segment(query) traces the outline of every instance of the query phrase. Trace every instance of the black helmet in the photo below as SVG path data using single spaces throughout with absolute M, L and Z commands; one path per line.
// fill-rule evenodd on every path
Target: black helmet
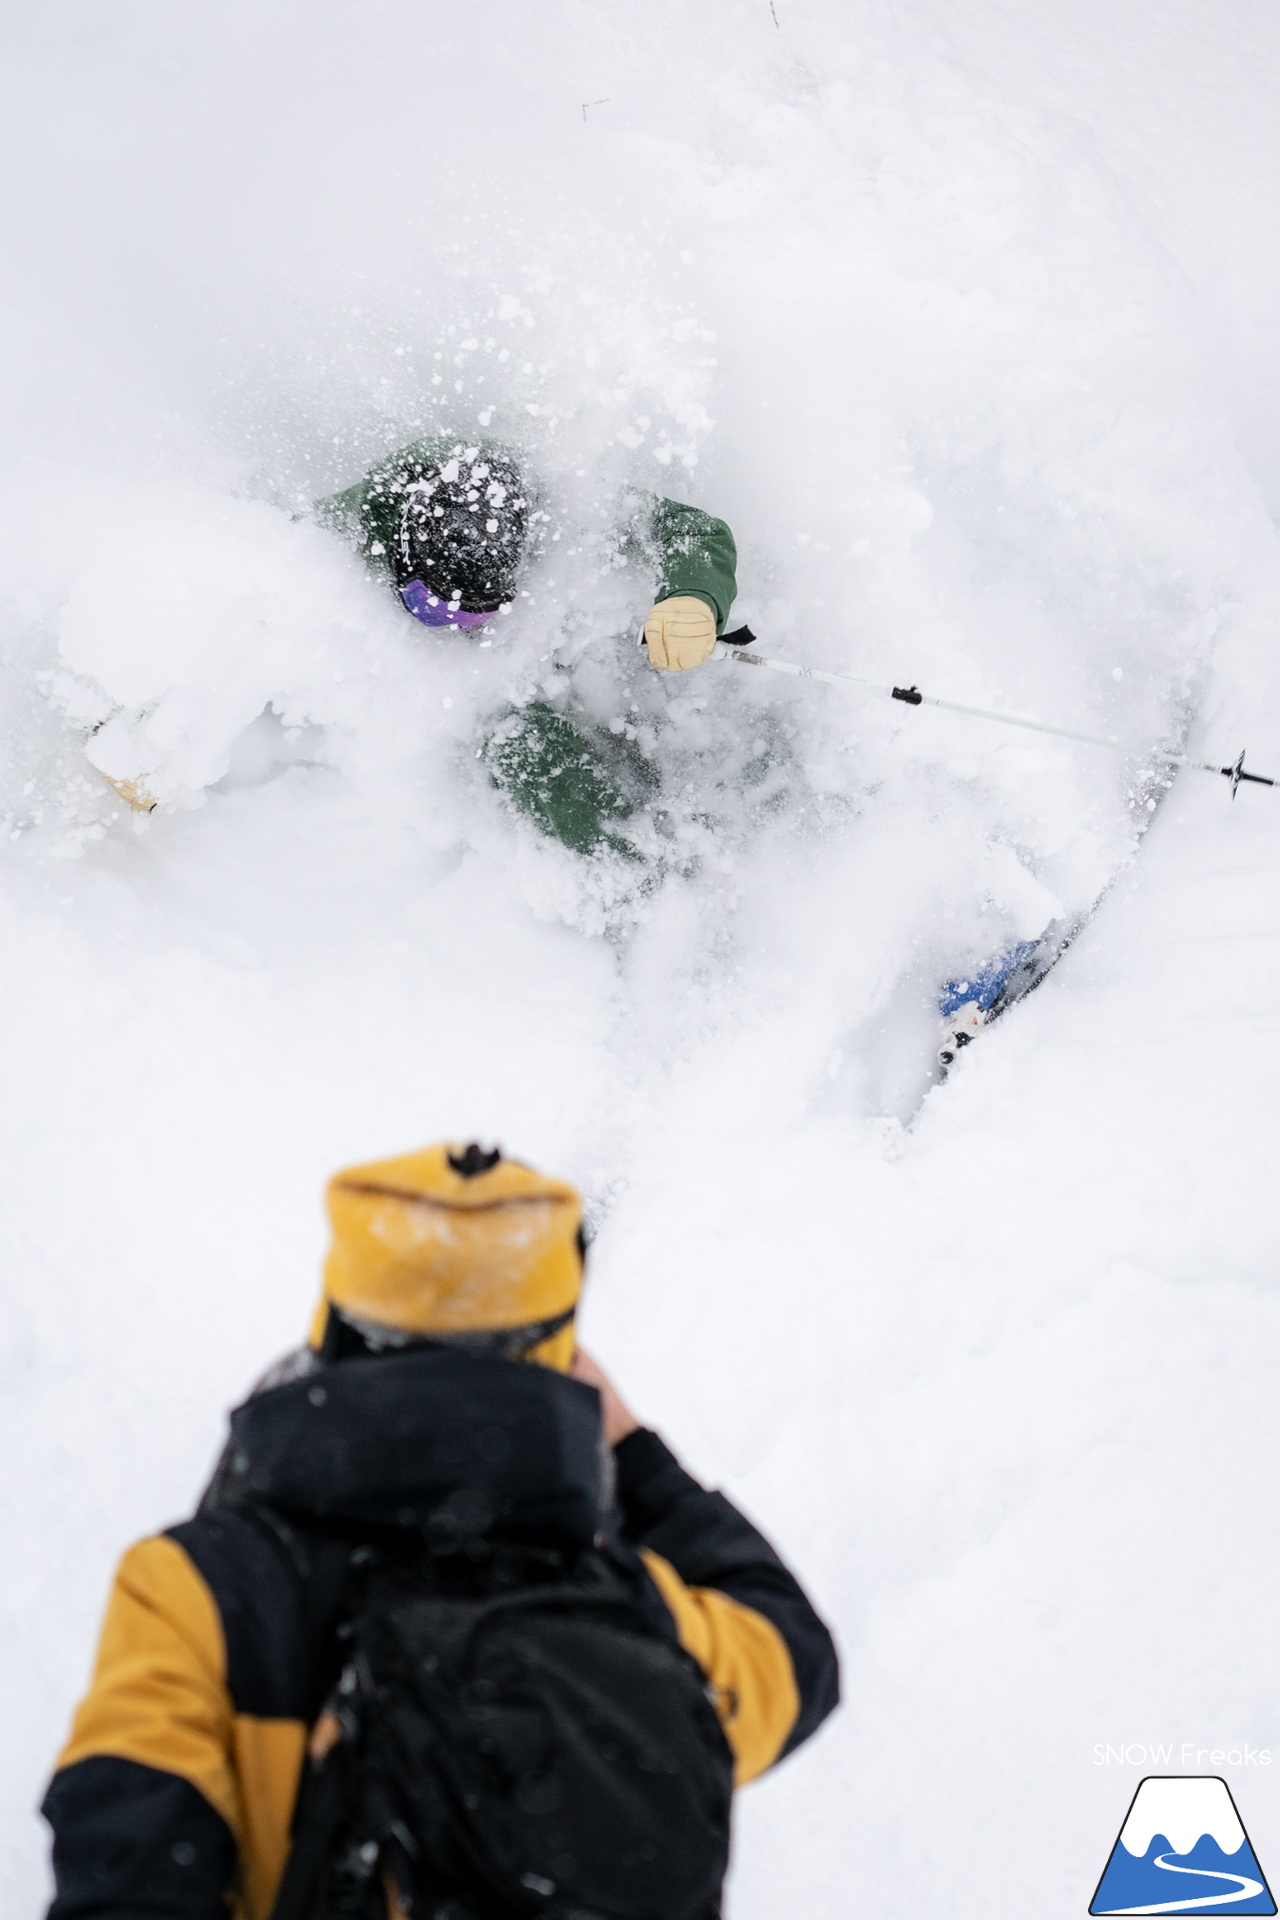
M 492 612 L 515 597 L 518 570 L 526 547 L 529 513 L 520 471 L 510 457 L 488 449 L 456 447 L 449 457 L 427 468 L 406 489 L 406 498 L 398 519 L 391 557 L 398 587 L 420 579 L 439 599 L 458 604 L 464 612 Z

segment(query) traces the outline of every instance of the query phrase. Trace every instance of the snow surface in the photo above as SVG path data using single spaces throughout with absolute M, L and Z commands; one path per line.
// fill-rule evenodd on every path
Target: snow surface
M 1274 1085 L 1280 1049 L 1280 796 L 1187 774 L 1174 783 L 1089 749 L 722 665 L 658 682 L 630 644 L 647 583 L 604 565 L 608 506 L 627 483 L 667 489 L 728 517 L 742 548 L 741 616 L 787 657 L 1038 716 L 1279 771 L 1280 480 L 1279 21 L 1263 0 L 705 0 L 701 3 L 234 0 L 195 11 L 142 0 L 17 1 L 3 22 L 3 444 L 0 603 L 4 937 L 5 1913 L 37 1912 L 47 1880 L 35 1804 L 87 1671 L 111 1564 L 125 1542 L 189 1512 L 231 1402 L 307 1324 L 322 1246 L 321 1181 L 345 1161 L 474 1133 L 580 1181 L 598 1219 L 586 1335 L 646 1417 L 757 1516 L 803 1573 L 841 1639 L 847 1705 L 813 1745 L 740 1800 L 732 1917 L 1083 1912 L 1135 1783 L 1094 1758 L 1098 1742 L 1280 1749 L 1273 1618 L 1277 1555 Z M 305 505 L 434 425 L 519 439 L 541 475 L 558 535 L 489 649 L 420 632 Z M 596 718 L 648 730 L 671 813 L 657 884 L 557 853 L 505 814 L 474 756 L 486 717 L 569 685 Z M 1109 886 L 1104 906 L 1050 981 L 931 1088 L 932 993 L 999 943 L 1084 909 Z M 1259 1858 L 1280 1853 L 1277 1767 L 1236 1782 Z M 96 771 L 145 771 L 162 808 L 133 818 Z

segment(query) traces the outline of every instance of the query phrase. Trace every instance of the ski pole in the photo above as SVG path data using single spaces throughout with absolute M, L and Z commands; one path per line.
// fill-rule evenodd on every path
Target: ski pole
M 1242 781 L 1275 787 L 1277 780 L 1245 770 L 1243 749 L 1233 765 L 1223 767 L 1168 750 L 1127 745 L 1114 737 L 1097 736 L 1025 718 L 954 702 L 921 692 L 916 686 L 904 687 L 875 683 L 847 673 L 837 673 L 746 652 L 743 647 L 756 638 L 746 627 L 724 636 L 715 649 L 718 655 L 747 665 L 833 684 L 845 684 L 885 696 L 913 707 L 925 705 L 1099 747 L 1133 758 L 1158 759 L 1168 764 L 1204 771 L 1230 780 L 1233 800 Z

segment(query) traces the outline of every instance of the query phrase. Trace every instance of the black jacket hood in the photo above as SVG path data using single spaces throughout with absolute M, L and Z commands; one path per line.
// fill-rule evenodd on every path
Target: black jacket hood
M 257 1394 L 232 1413 L 230 1440 L 219 1477 L 218 1504 L 242 1506 L 258 1503 L 307 1519 L 418 1531 L 441 1543 L 483 1537 L 589 1546 L 602 1526 L 606 1495 L 599 1398 L 596 1389 L 535 1364 L 474 1356 L 441 1348 L 366 1359 L 350 1359 Z

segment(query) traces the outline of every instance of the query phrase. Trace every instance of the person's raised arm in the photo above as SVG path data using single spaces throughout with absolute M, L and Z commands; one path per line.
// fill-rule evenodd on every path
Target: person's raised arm
M 649 524 L 649 542 L 658 566 L 659 582 L 655 603 L 645 621 L 644 634 L 651 665 L 661 671 L 682 671 L 702 664 L 710 656 L 717 637 L 724 629 L 736 592 L 736 546 L 728 524 L 695 507 L 667 499 L 655 500 Z
M 833 1640 L 797 1580 L 759 1531 L 720 1493 L 707 1490 L 687 1473 L 657 1434 L 642 1427 L 595 1359 L 579 1348 L 573 1373 L 600 1392 L 605 1437 L 614 1450 L 624 1539 L 638 1549 L 674 1619 L 682 1643 L 698 1661 L 717 1693 L 741 1781 L 755 1776 L 809 1738 L 840 1699 L 838 1661 Z

